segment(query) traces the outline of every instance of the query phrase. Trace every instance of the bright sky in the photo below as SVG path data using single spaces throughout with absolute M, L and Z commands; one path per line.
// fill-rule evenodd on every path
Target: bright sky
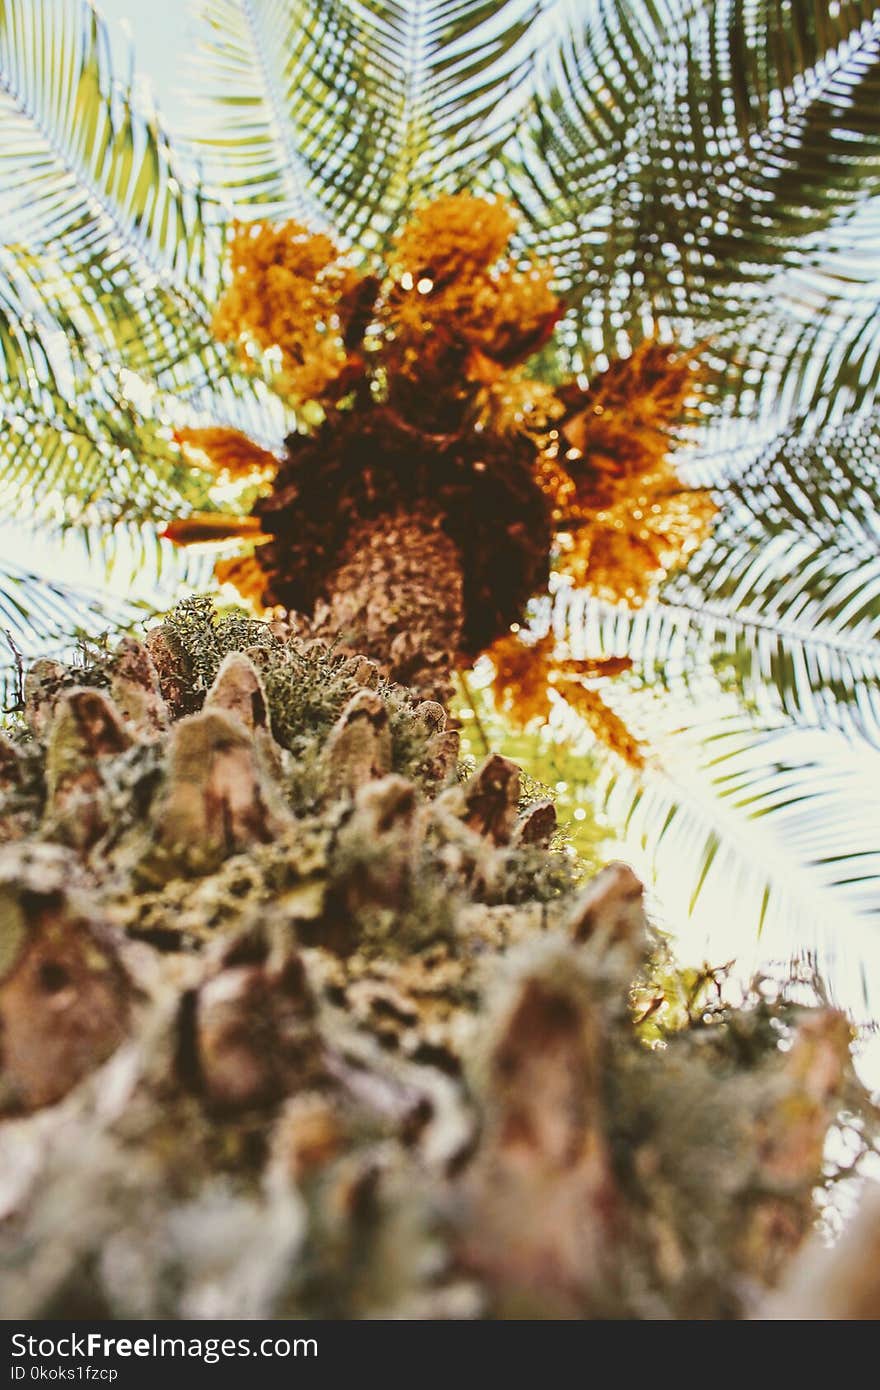
M 190 34 L 189 5 L 186 0 L 99 0 L 99 7 L 117 36 L 128 34 L 133 41 L 136 58 L 136 70 L 151 84 L 160 107 L 170 125 L 176 124 L 185 111 L 185 93 L 182 89 L 181 74 L 186 72 L 186 56 L 192 45 Z

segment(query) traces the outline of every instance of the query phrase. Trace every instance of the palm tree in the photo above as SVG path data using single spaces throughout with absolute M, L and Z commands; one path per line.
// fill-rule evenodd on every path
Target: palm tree
M 686 483 L 711 489 L 721 511 L 708 542 L 637 609 L 588 588 L 557 587 L 553 626 L 575 657 L 632 662 L 600 701 L 646 736 L 660 755 L 648 775 L 606 758 L 602 775 L 610 809 L 661 856 L 694 865 L 694 893 L 736 882 L 744 919 L 765 930 L 777 951 L 816 951 L 851 1003 L 862 968 L 859 927 L 875 914 L 878 862 L 864 768 L 877 744 L 876 257 L 878 14 L 873 3 L 599 3 L 587 7 L 517 0 L 490 7 L 467 3 L 345 4 L 206 0 L 195 7 L 199 46 L 194 129 L 172 145 L 158 118 L 113 71 L 106 32 L 96 12 L 75 0 L 5 4 L 0 15 L 4 121 L 2 295 L 4 503 L 9 516 L 24 508 L 46 532 L 79 532 L 105 557 L 133 545 L 141 573 L 168 550 L 154 541 L 163 523 L 220 507 L 211 478 L 180 454 L 168 427 L 234 426 L 271 451 L 301 417 L 271 375 L 249 373 L 210 328 L 223 289 L 224 229 L 232 219 L 299 219 L 334 232 L 358 263 L 379 259 L 414 208 L 448 190 L 505 191 L 520 212 L 516 250 L 553 263 L 566 314 L 530 371 L 552 383 L 576 376 L 586 383 L 647 339 L 700 349 L 703 389 L 698 418 L 682 429 L 675 466 Z M 57 589 L 11 569 L 4 580 L 4 616 L 18 645 L 53 640 L 81 625 L 96 597 L 85 593 L 59 622 Z M 511 619 L 543 567 L 522 563 L 498 616 Z
M 7 566 L 1 600 L 10 631 L 10 737 L 0 740 L 0 1115 L 0 1154 L 16 1217 L 0 1233 L 5 1306 L 19 1315 L 709 1315 L 737 1315 L 745 1279 L 770 1285 L 810 1227 L 829 1125 L 843 1125 L 857 1158 L 871 1145 L 875 1118 L 850 1073 L 847 1020 L 762 985 L 734 1008 L 716 971 L 674 973 L 652 945 L 635 876 L 615 865 L 585 887 L 556 842 L 553 804 L 497 754 L 463 782 L 442 706 L 452 670 L 488 650 L 496 698 L 529 729 L 563 708 L 606 739 L 606 796 L 666 856 L 677 846 L 694 866 L 694 898 L 717 876 L 763 930 L 867 916 L 879 866 L 855 789 L 876 733 L 877 528 L 872 313 L 880 15 L 871 5 L 602 0 L 592 7 L 469 0 L 199 0 L 198 120 L 176 143 L 113 68 L 106 30 L 88 0 L 0 0 L 3 492 L 9 518 L 28 513 L 46 534 L 76 532 L 103 558 L 157 568 L 172 539 L 236 542 L 217 572 L 274 612 L 257 619 L 189 599 L 147 635 L 107 651 L 94 634 L 132 624 L 137 607 Z M 73 666 L 26 656 L 79 631 L 85 640 Z M 856 748 L 847 786 L 825 743 Z M 194 576 L 183 553 L 168 588 Z

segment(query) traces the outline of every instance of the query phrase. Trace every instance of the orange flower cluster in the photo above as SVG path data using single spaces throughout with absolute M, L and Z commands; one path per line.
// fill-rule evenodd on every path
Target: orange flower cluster
M 214 570 L 215 576 L 220 584 L 229 584 L 260 614 L 266 611 L 263 598 L 267 585 L 267 575 L 254 554 L 238 555 L 219 560 L 215 563 Z
M 552 268 L 533 263 L 522 266 L 512 263 L 507 249 L 516 220 L 505 203 L 464 194 L 442 197 L 418 211 L 396 238 L 385 281 L 357 273 L 342 262 L 339 251 L 326 235 L 312 234 L 294 220 L 274 228 L 263 223 L 237 224 L 230 244 L 231 280 L 213 320 L 217 337 L 236 342 L 248 369 L 259 363 L 272 367 L 277 388 L 297 401 L 336 402 L 372 370 L 398 411 L 428 431 L 444 432 L 459 425 L 462 401 L 478 397 L 486 387 L 506 398 L 498 383 L 549 337 L 562 309 L 550 286 Z M 546 388 L 519 378 L 516 393 L 524 408 Z
M 516 224 L 516 218 L 506 202 L 500 199 L 480 199 L 469 194 L 443 195 L 421 207 L 396 236 L 392 270 L 398 274 L 408 273 L 414 277 L 429 276 L 441 285 L 455 279 L 472 279 L 500 261 L 505 252 Z
M 707 539 L 717 509 L 708 492 L 685 488 L 667 459 L 672 429 L 682 417 L 694 385 L 689 355 L 673 356 L 665 346 L 646 341 L 627 359 L 617 360 L 587 391 L 561 391 L 570 412 L 562 429 L 564 460 L 558 457 L 559 444 L 542 465 L 539 482 L 552 496 L 560 531 L 559 568 L 600 597 L 637 606 L 649 596 L 653 583 L 681 563 Z
M 591 506 L 615 501 L 631 480 L 653 472 L 668 453 L 670 429 L 684 416 L 689 398 L 694 395 L 693 357 L 685 352 L 674 356 L 668 347 L 650 339 L 635 349 L 629 357 L 614 360 L 587 390 L 563 388 L 561 393 L 571 411 L 564 428 L 566 443 L 582 457 L 577 466 L 569 465 L 573 477 L 583 492 L 583 500 Z
M 461 194 L 444 196 L 418 210 L 396 239 L 391 268 L 392 286 L 386 297 L 384 316 L 392 332 L 391 370 L 424 380 L 426 363 L 446 372 L 454 363 L 470 383 L 490 385 L 545 343 L 561 313 L 561 304 L 550 287 L 553 268 L 533 261 L 521 269 L 509 257 L 508 246 L 516 221 L 507 204 Z
M 682 566 L 710 535 L 717 508 L 709 492 L 684 488 L 669 465 L 638 480 L 630 494 L 611 507 L 600 507 L 591 515 L 586 509 L 573 521 L 576 528 L 559 532 L 559 569 L 598 597 L 613 603 L 624 602 L 631 607 L 639 607 L 650 596 L 654 583 L 670 571 Z
M 234 480 L 271 477 L 277 469 L 278 461 L 275 455 L 259 446 L 239 431 L 230 428 L 210 427 L 206 428 L 181 428 L 174 432 L 175 442 L 180 445 L 187 460 L 193 464 Z
M 573 659 L 565 654 L 551 634 L 529 646 L 512 633 L 497 640 L 487 653 L 494 667 L 493 693 L 498 706 L 521 726 L 538 719 L 546 723 L 552 708 L 551 690 L 555 690 L 584 720 L 596 738 L 636 769 L 643 768 L 645 759 L 641 746 L 622 719 L 606 703 L 597 689 L 588 682 L 614 677 L 632 666 L 629 658 Z
M 189 546 L 198 544 L 213 545 L 230 541 L 246 541 L 258 544 L 267 539 L 262 533 L 261 524 L 258 517 L 251 515 L 241 515 L 217 512 L 196 512 L 187 517 L 171 521 L 160 534 L 178 545 Z
M 525 432 L 534 437 L 545 435 L 564 412 L 564 408 L 551 384 L 529 378 L 522 369 L 501 373 L 480 392 L 480 417 L 484 427 L 500 434 L 517 431 Z
M 256 351 L 277 355 L 275 378 L 278 389 L 299 400 L 320 399 L 345 370 L 349 356 L 344 343 L 344 306 L 359 281 L 357 273 L 342 263 L 338 249 L 326 235 L 312 233 L 294 220 L 277 227 L 262 223 L 236 224 L 230 246 L 232 279 L 216 311 L 212 327 L 220 340 L 237 342 L 245 366 L 252 366 Z

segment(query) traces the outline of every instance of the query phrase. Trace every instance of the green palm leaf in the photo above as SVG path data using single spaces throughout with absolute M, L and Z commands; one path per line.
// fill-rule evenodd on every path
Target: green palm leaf
M 817 428 L 813 419 L 803 417 L 765 443 L 744 442 L 725 450 L 702 446 L 687 463 L 692 480 L 714 488 L 729 510 L 737 508 L 769 535 L 797 528 L 820 545 L 831 545 L 857 553 L 876 552 L 880 538 L 877 498 L 880 487 L 880 412 L 846 415 L 837 422 Z
M 852 280 L 866 209 L 880 190 L 880 132 L 875 117 L 880 89 L 880 13 L 875 4 L 748 3 L 744 0 L 654 4 L 601 0 L 546 64 L 529 129 L 508 157 L 509 174 L 528 220 L 527 244 L 558 261 L 572 306 L 580 352 L 587 364 L 664 327 L 686 341 L 710 337 L 718 372 L 716 390 L 749 400 L 758 375 L 762 398 L 774 404 L 823 347 L 834 358 L 828 338 L 853 306 L 855 340 L 862 321 L 844 282 Z M 835 395 L 837 375 L 827 368 L 803 390 L 792 390 L 794 408 Z M 855 402 L 873 393 L 873 382 L 850 362 L 845 368 Z M 814 278 L 808 306 L 803 305 L 805 276 Z
M 11 511 L 26 497 L 36 518 L 74 523 L 102 512 L 110 525 L 119 520 L 177 514 L 183 494 L 208 506 L 205 484 L 194 471 L 185 467 L 161 421 L 146 418 L 131 399 L 139 380 L 127 370 L 105 366 L 83 347 L 64 337 L 46 314 L 38 321 L 15 295 L 12 280 L 0 292 L 0 418 L 4 423 L 0 439 L 0 509 Z M 161 394 L 145 386 L 146 396 L 161 417 Z
M 4 135 L 0 164 L 0 216 L 6 265 L 14 268 L 22 298 L 34 298 L 65 335 L 133 370 L 148 370 L 172 385 L 188 385 L 187 365 L 202 380 L 210 344 L 209 311 L 196 287 L 217 273 L 219 234 L 213 233 L 214 252 L 199 186 L 181 172 L 157 117 L 136 104 L 130 85 L 119 81 L 112 70 L 105 26 L 94 9 L 82 0 L 4 0 L 0 7 L 0 114 Z
M 4 135 L 0 161 L 0 224 L 8 230 L 0 251 L 0 455 L 0 506 L 10 511 L 27 501 L 37 516 L 55 525 L 110 528 L 176 516 L 183 507 L 210 508 L 205 477 L 184 466 L 170 439 L 170 423 L 207 419 L 281 437 L 290 425 L 283 408 L 243 373 L 211 336 L 209 301 L 215 297 L 222 241 L 220 224 L 205 221 L 206 205 L 197 185 L 183 176 L 154 114 L 139 109 L 130 88 L 113 75 L 105 26 L 86 0 L 5 0 L 0 7 L 0 118 Z
M 586 653 L 627 654 L 637 662 L 642 682 L 684 691 L 710 671 L 741 698 L 745 707 L 771 718 L 784 715 L 803 727 L 835 727 L 878 746 L 880 737 L 880 421 L 876 415 L 853 415 L 817 430 L 806 419 L 763 444 L 733 446 L 724 454 L 710 449 L 689 461 L 692 481 L 714 487 L 724 509 L 711 539 L 684 572 L 667 580 L 659 601 L 635 612 L 605 605 L 562 588 L 556 602 L 556 622 Z
M 675 733 L 674 773 L 658 772 L 641 781 L 618 769 L 608 771 L 603 790 L 605 806 L 614 824 L 625 823 L 631 842 L 640 840 L 661 892 L 676 912 L 695 913 L 704 930 L 692 943 L 713 958 L 730 947 L 730 939 L 714 932 L 713 917 L 728 915 L 731 900 L 748 928 L 734 946 L 744 973 L 760 958 L 783 962 L 805 958 L 827 978 L 836 996 L 867 1017 L 877 1013 L 876 988 L 865 969 L 861 941 L 865 929 L 878 926 L 880 853 L 873 827 L 874 784 L 855 753 L 830 734 L 794 733 L 777 725 L 763 725 L 733 713 L 695 719 Z M 665 713 L 669 728 L 679 711 L 666 706 Z M 688 866 L 675 882 L 673 866 Z
M 880 594 L 880 564 L 855 581 L 847 563 L 829 564 L 820 551 L 809 557 L 788 538 L 780 537 L 776 546 L 735 544 L 708 551 L 714 570 L 714 585 L 691 586 L 637 612 L 605 605 L 582 594 L 567 595 L 565 606 L 558 605 L 557 619 L 590 655 L 627 655 L 635 662 L 640 680 L 694 700 L 705 697 L 704 678 L 711 673 L 740 698 L 744 707 L 768 717 L 786 716 L 806 728 L 835 727 L 880 747 L 880 647 L 876 635 Z M 850 633 L 835 617 L 856 606 L 861 613 L 868 604 L 862 585 L 875 595 L 867 631 Z M 790 571 L 789 581 L 780 577 L 783 566 Z
M 226 192 L 239 214 L 280 213 L 329 219 L 341 234 L 369 250 L 395 226 L 414 199 L 467 182 L 483 171 L 513 130 L 518 92 L 530 73 L 529 54 L 542 0 L 364 0 L 355 6 L 340 0 L 199 0 L 203 55 L 201 80 L 202 114 L 197 143 L 211 184 Z
M 18 703 L 22 670 L 38 655 L 69 655 L 78 639 L 102 638 L 109 633 L 121 634 L 154 612 L 152 605 L 132 600 L 123 600 L 106 591 L 57 582 L 23 567 L 4 561 L 0 567 L 0 707 L 9 713 Z

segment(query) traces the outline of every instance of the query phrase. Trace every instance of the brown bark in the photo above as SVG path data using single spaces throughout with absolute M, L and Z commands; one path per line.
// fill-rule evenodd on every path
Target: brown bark
M 421 696 L 443 702 L 452 694 L 451 674 L 455 657 L 461 646 L 463 623 L 463 582 L 461 556 L 436 515 L 425 509 L 364 522 L 356 528 L 330 584 L 327 599 L 316 608 L 314 625 L 317 635 L 341 639 L 348 647 L 380 661 L 393 680 L 410 686 Z
M 0 1117 L 31 1111 L 56 1102 L 119 1046 L 128 1031 L 131 990 L 120 962 L 110 926 L 80 878 L 74 857 L 59 846 L 32 842 L 25 845 L 13 844 L 0 849 Z

